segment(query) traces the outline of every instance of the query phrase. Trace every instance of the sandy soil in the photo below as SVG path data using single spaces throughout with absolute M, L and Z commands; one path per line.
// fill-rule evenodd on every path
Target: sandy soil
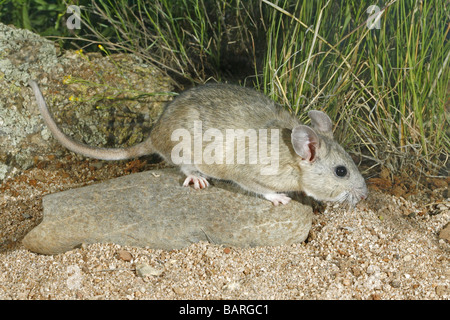
M 93 183 L 116 176 L 152 168 L 144 161 L 109 163 L 93 160 L 80 161 L 69 157 L 61 161 L 49 159 L 37 163 L 37 167 L 4 182 L 0 187 L 0 299 L 433 299 L 449 300 L 450 294 L 449 243 L 442 231 L 449 221 L 448 179 L 428 179 L 428 185 L 418 190 L 403 182 L 391 182 L 383 176 L 369 181 L 370 197 L 352 210 L 330 205 L 317 206 L 308 242 L 290 246 L 264 247 L 245 249 L 205 243 L 194 244 L 181 250 L 165 251 L 148 248 L 123 247 L 113 244 L 88 245 L 56 256 L 43 256 L 28 251 L 21 246 L 20 239 L 42 220 L 42 197 L 46 194 Z

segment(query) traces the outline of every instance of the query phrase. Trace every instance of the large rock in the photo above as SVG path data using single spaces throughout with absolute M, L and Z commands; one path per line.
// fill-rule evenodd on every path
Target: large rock
M 199 241 L 208 241 L 214 243 L 240 247 L 290 244 L 303 242 L 307 237 L 312 223 L 312 208 L 294 200 L 288 204 L 275 207 L 269 201 L 243 194 L 231 185 L 220 182 L 203 190 L 181 187 L 183 176 L 175 169 L 165 169 L 129 175 L 93 185 L 49 195 L 43 198 L 44 216 L 42 223 L 29 232 L 23 240 L 24 246 L 34 252 L 45 254 L 58 254 L 72 249 L 83 243 L 103 243 L 108 242 L 122 245 L 141 246 L 168 250 L 181 248 Z
M 60 156 L 69 152 L 55 140 L 41 119 L 34 95 L 27 83 L 30 78 L 37 81 L 54 116 L 64 132 L 78 141 L 101 147 L 124 147 L 136 144 L 147 137 L 151 127 L 158 117 L 167 101 L 171 100 L 173 86 L 171 80 L 155 67 L 130 54 L 111 54 L 105 57 L 100 49 L 96 52 L 66 51 L 60 56 L 54 43 L 28 31 L 0 24 L 0 181 L 19 172 L 35 165 L 37 161 L 46 160 L 48 156 Z

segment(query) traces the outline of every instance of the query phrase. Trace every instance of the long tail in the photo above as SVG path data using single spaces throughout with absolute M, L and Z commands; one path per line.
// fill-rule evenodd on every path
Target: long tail
M 76 141 L 64 134 L 61 129 L 57 125 L 48 109 L 47 105 L 37 83 L 33 80 L 29 80 L 29 84 L 35 95 L 39 109 L 44 121 L 56 139 L 66 148 L 74 152 L 88 157 L 105 160 L 121 160 L 133 158 L 153 153 L 151 143 L 149 138 L 143 142 L 131 147 L 125 148 L 105 148 L 93 147 Z

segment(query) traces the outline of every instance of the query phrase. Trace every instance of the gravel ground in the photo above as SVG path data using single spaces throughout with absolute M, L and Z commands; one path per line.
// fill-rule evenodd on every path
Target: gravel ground
M 82 161 L 69 157 L 62 161 L 48 159 L 38 162 L 36 167 L 4 182 L 0 187 L 0 299 L 377 299 L 411 299 L 448 300 L 450 296 L 449 242 L 438 236 L 449 221 L 448 179 L 437 182 L 433 188 L 405 198 L 380 191 L 380 179 L 369 182 L 371 195 L 353 210 L 331 205 L 317 206 L 308 242 L 289 246 L 248 248 L 225 247 L 207 243 L 197 243 L 181 250 L 166 251 L 106 244 L 89 245 L 55 256 L 37 255 L 21 247 L 20 239 L 42 219 L 42 197 L 46 194 L 97 182 L 109 178 L 151 168 L 146 162 L 140 161 L 113 163 L 91 160 Z

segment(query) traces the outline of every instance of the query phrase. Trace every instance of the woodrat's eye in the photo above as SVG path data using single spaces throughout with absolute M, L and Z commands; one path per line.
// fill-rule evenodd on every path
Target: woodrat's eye
M 345 177 L 347 174 L 347 168 L 344 166 L 337 166 L 335 169 L 335 174 L 339 177 Z

